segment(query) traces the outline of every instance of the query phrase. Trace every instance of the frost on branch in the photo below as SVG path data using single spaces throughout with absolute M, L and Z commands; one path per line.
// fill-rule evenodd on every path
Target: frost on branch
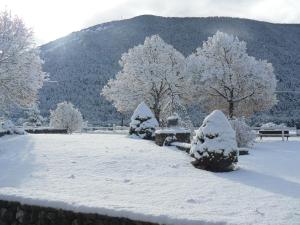
M 67 129 L 68 133 L 72 133 L 75 131 L 80 131 L 82 127 L 83 121 L 83 120 L 82 116 L 79 110 L 74 107 L 72 103 L 64 102 L 58 104 L 56 109 L 53 111 L 51 111 L 50 120 L 50 126 L 54 128 L 63 129 Z
M 138 105 L 131 118 L 131 120 L 129 134 L 138 136 L 144 139 L 152 139 L 154 138 L 155 128 L 159 126 L 159 125 L 154 115 L 148 106 L 143 102 Z
M 250 126 L 248 126 L 243 118 L 236 118 L 229 121 L 233 129 L 235 130 L 237 143 L 238 147 L 251 147 L 253 144 L 255 140 L 256 136 L 255 132 L 252 130 Z
M 228 171 L 232 170 L 235 162 L 237 162 L 237 144 L 234 131 L 225 115 L 220 110 L 216 110 L 209 114 L 205 119 L 201 127 L 196 131 L 196 135 L 192 142 L 190 154 L 196 159 L 192 164 L 197 168 L 218 172 L 224 171 Z

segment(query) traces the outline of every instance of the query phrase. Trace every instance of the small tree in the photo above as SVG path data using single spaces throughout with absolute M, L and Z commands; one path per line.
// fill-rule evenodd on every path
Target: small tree
M 37 105 L 35 103 L 32 107 L 26 111 L 26 115 L 27 117 L 24 122 L 23 125 L 28 126 L 41 126 L 45 119 L 41 116 L 40 111 Z
M 42 62 L 35 47 L 33 40 L 33 34 L 31 30 L 26 27 L 21 19 L 17 17 L 13 17 L 9 12 L 5 11 L 0 13 L 0 113 L 4 113 L 8 111 L 9 108 L 14 106 L 29 107 L 35 102 L 38 90 L 41 88 L 46 74 L 42 71 Z
M 237 162 L 237 144 L 234 131 L 225 115 L 220 110 L 215 110 L 209 115 L 205 119 L 201 127 L 196 131 L 196 135 L 192 142 L 190 153 L 196 160 L 192 164 L 197 168 L 218 172 L 223 171 L 228 171 L 232 170 L 235 162 Z
M 155 128 L 159 126 L 158 122 L 157 121 L 149 107 L 143 102 L 138 105 L 131 118 L 131 120 L 129 134 L 138 136 L 144 139 L 152 139 L 154 138 Z
M 116 76 L 116 78 L 109 80 L 107 85 L 103 89 L 101 94 L 114 104 L 118 111 L 123 112 L 134 110 L 137 105 L 142 101 L 144 101 L 149 105 L 158 121 L 160 121 L 163 113 L 164 118 L 171 114 L 175 104 L 179 102 L 181 103 L 188 99 L 190 93 L 186 87 L 186 77 L 182 74 L 185 64 L 185 57 L 172 46 L 164 42 L 157 34 L 146 38 L 144 44 L 136 46 L 122 55 L 120 62 L 122 69 Z
M 72 133 L 75 131 L 81 130 L 83 122 L 83 118 L 82 115 L 78 109 L 74 108 L 74 107 L 72 103 L 64 102 L 58 104 L 57 103 L 57 108 L 53 111 L 50 112 L 50 126 L 55 128 L 62 129 L 67 129 L 68 133 Z
M 255 132 L 253 131 L 252 131 L 251 127 L 248 126 L 245 121 L 244 118 L 236 118 L 230 120 L 230 123 L 233 129 L 235 130 L 237 143 L 238 147 L 248 147 L 252 146 L 255 140 L 256 136 Z
M 191 84 L 194 86 L 196 97 L 204 108 L 208 111 L 215 109 L 221 109 L 228 114 L 230 118 L 237 116 L 249 116 L 256 112 L 269 109 L 277 102 L 275 92 L 277 82 L 274 74 L 272 64 L 262 60 L 257 60 L 253 57 L 249 56 L 246 51 L 246 43 L 233 36 L 218 31 L 213 37 L 209 37 L 207 41 L 203 43 L 202 48 L 197 48 L 195 53 L 188 57 L 187 62 L 187 73 L 193 77 Z

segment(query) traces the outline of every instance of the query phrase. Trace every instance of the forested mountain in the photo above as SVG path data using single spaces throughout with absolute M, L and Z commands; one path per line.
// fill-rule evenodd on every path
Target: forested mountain
M 49 109 L 54 109 L 57 103 L 65 100 L 70 101 L 79 108 L 86 120 L 94 124 L 120 123 L 121 116 L 117 113 L 111 103 L 106 101 L 100 94 L 102 87 L 106 84 L 108 79 L 113 77 L 120 69 L 118 62 L 122 54 L 134 46 L 143 43 L 146 36 L 158 34 L 166 41 L 186 56 L 190 54 L 208 38 L 218 30 L 238 36 L 240 40 L 246 40 L 249 54 L 259 59 L 266 59 L 273 64 L 278 81 L 278 91 L 292 91 L 288 93 L 278 93 L 279 103 L 269 111 L 255 116 L 254 121 L 262 120 L 266 121 L 289 122 L 300 119 L 300 24 L 275 24 L 244 19 L 216 17 L 206 18 L 168 18 L 146 15 L 130 19 L 100 24 L 74 33 L 44 45 L 40 47 L 41 55 L 44 60 L 44 70 L 49 73 L 51 82 L 46 82 L 40 92 L 40 111 L 45 115 L 49 114 Z M 195 107 L 189 110 L 192 117 L 197 118 L 198 111 Z

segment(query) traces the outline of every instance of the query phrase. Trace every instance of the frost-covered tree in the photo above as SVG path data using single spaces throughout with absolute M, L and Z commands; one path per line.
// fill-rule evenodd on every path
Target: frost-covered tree
M 129 134 L 138 136 L 144 139 L 153 139 L 154 137 L 155 130 L 159 125 L 154 115 L 148 106 L 143 102 L 141 102 L 136 109 L 133 114 L 131 118 Z
M 34 44 L 32 31 L 26 27 L 21 19 L 15 16 L 12 16 L 10 12 L 6 11 L 0 13 L 0 112 L 6 112 L 9 108 L 14 106 L 29 107 L 35 102 L 38 90 L 41 88 L 46 74 L 42 70 L 42 63 Z
M 22 122 L 24 122 L 23 125 L 28 126 L 41 126 L 45 119 L 41 116 L 40 111 L 37 104 L 35 104 L 25 112 L 26 116 L 25 120 Z
M 230 123 L 236 134 L 236 138 L 238 147 L 251 147 L 253 144 L 255 140 L 256 136 L 255 132 L 251 129 L 251 127 L 247 125 L 244 118 L 235 118 L 230 120 Z
M 277 102 L 275 92 L 277 82 L 273 70 L 272 64 L 264 60 L 257 60 L 247 54 L 246 43 L 233 36 L 218 31 L 213 37 L 209 37 L 207 41 L 203 43 L 202 47 L 196 49 L 196 52 L 189 56 L 187 60 L 187 73 L 193 76 L 192 83 L 195 87 L 197 98 L 203 107 L 208 111 L 215 109 L 221 109 L 228 114 L 231 119 L 234 116 L 249 116 L 256 112 L 269 109 Z
M 74 131 L 78 131 L 82 129 L 83 119 L 82 115 L 79 110 L 74 107 L 72 103 L 64 102 L 57 104 L 57 108 L 53 111 L 50 112 L 50 126 L 55 128 L 62 129 L 67 129 L 68 133 L 73 133 Z
M 145 38 L 144 44 L 136 46 L 122 55 L 120 62 L 122 69 L 116 76 L 116 78 L 109 80 L 108 84 L 103 88 L 102 93 L 109 101 L 112 101 L 117 110 L 121 112 L 133 110 L 141 101 L 145 101 L 153 111 L 156 118 L 159 121 L 163 113 L 164 115 L 170 114 L 176 104 L 182 104 L 188 97 L 189 92 L 182 72 L 185 64 L 185 57 L 172 46 L 164 42 L 158 35 Z
M 196 129 L 196 134 L 192 141 L 190 153 L 196 160 L 191 163 L 197 168 L 213 171 L 219 172 L 220 171 L 228 171 L 232 170 L 235 162 L 237 162 L 237 144 L 234 130 L 232 128 L 228 120 L 222 111 L 216 110 L 209 115 L 205 118 L 201 127 L 197 131 Z

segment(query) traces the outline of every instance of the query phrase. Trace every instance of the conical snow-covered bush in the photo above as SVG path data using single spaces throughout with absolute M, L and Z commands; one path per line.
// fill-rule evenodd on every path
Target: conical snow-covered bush
M 226 117 L 221 110 L 216 110 L 209 114 L 205 119 L 201 127 L 196 131 L 196 135 L 192 142 L 190 153 L 196 160 L 191 163 L 197 168 L 203 169 L 216 172 L 229 171 L 234 168 L 234 163 L 237 162 L 237 145 L 235 133 Z
M 154 138 L 155 128 L 159 126 L 158 122 L 154 116 L 154 115 L 148 106 L 143 102 L 138 105 L 131 118 L 131 120 L 129 134 L 138 136 L 144 139 L 152 139 Z

